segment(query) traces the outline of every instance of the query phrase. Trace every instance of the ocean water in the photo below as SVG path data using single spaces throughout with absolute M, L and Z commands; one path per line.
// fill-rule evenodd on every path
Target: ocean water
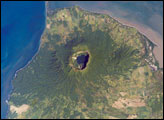
M 163 1 L 66 1 L 62 2 L 58 1 L 51 1 L 50 3 L 50 7 L 48 8 L 53 9 L 67 7 L 74 6 L 72 5 L 77 5 L 84 9 L 85 9 L 92 12 L 107 14 L 114 18 L 118 20 L 122 23 L 126 25 L 134 27 L 151 40 L 152 42 L 157 44 L 159 46 L 155 47 L 154 52 L 156 58 L 159 62 L 159 65 L 162 69 L 163 67 Z
M 30 61 L 37 51 L 39 46 L 41 36 L 44 30 L 45 26 L 45 2 L 35 2 L 31 1 L 25 2 L 10 2 L 1 2 L 1 60 L 1 114 L 1 118 L 5 118 L 7 113 L 8 108 L 6 102 L 12 89 L 11 82 L 14 76 L 16 71 L 25 66 Z M 53 2 L 50 2 L 50 8 L 53 9 L 74 6 L 72 5 L 77 5 L 87 10 L 95 12 L 107 13 L 110 12 L 115 17 L 123 18 L 132 21 L 137 21 L 137 23 L 145 25 L 151 28 L 159 33 L 163 38 L 163 2 L 156 1 L 148 2 L 150 1 L 145 1 L 141 3 L 139 2 L 129 2 L 131 1 L 123 2 L 110 2 L 106 1 L 102 2 L 98 2 L 68 1 L 63 2 L 57 1 Z
M 122 18 L 130 21 L 134 21 L 140 24 L 142 24 L 149 27 L 157 32 L 162 36 L 163 36 L 163 1 L 84 1 L 66 1 L 62 2 L 56 1 L 51 1 L 50 8 L 53 9 L 59 8 L 68 7 L 75 5 L 77 5 L 87 10 L 94 12 L 106 13 L 107 14 L 109 13 L 114 17 Z
M 2 1 L 1 4 L 1 57 L 1 118 L 6 118 L 8 107 L 6 103 L 6 99 L 7 100 L 12 89 L 11 80 L 12 80 L 14 76 L 16 71 L 25 66 L 32 58 L 37 51 L 39 47 L 40 41 L 41 36 L 45 28 L 45 20 L 46 16 L 45 12 L 45 2 L 35 2 L 31 1 L 25 2 L 20 2 Z

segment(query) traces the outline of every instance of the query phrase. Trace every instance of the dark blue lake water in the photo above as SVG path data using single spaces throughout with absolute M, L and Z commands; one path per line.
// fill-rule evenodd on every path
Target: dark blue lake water
M 44 30 L 45 26 L 45 2 L 7 2 L 3 2 L 5 1 L 1 2 L 1 55 L 1 112 L 1 118 L 5 118 L 6 116 L 7 111 L 8 107 L 7 106 L 6 101 L 10 92 L 11 92 L 12 87 L 11 86 L 11 81 L 16 71 L 17 70 L 26 65 L 28 62 L 34 55 L 37 51 L 39 46 L 41 36 Z
M 37 51 L 39 46 L 41 36 L 44 30 L 45 26 L 45 2 L 35 2 L 31 1 L 25 2 L 10 2 L 1 2 L 1 60 L 1 115 L 1 119 L 6 117 L 8 107 L 5 101 L 8 99 L 8 96 L 12 88 L 11 83 L 16 71 L 21 68 L 25 66 L 32 58 Z M 79 1 L 59 2 L 51 2 L 50 7 L 52 9 L 67 7 L 74 6 L 72 5 L 77 5 L 87 10 L 96 12 L 112 12 L 116 17 L 125 18 L 131 21 L 135 20 L 137 22 L 148 26 L 163 36 L 163 2 L 156 1 L 148 2 L 150 1 L 138 2 L 129 2 L 131 1 L 123 2 L 116 2 L 114 1 L 110 2 L 106 1 L 102 2 L 103 1 L 92 2 L 88 1 L 88 2 Z

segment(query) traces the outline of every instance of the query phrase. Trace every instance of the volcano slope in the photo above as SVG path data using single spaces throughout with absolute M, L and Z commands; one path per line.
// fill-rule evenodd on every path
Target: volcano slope
M 47 11 L 47 27 L 42 38 L 39 52 L 27 66 L 17 73 L 17 75 L 13 81 L 13 90 L 10 97 L 9 102 L 10 109 L 8 114 L 8 118 L 162 118 L 163 107 L 163 79 L 163 71 L 158 67 L 158 63 L 155 58 L 152 52 L 155 45 L 143 35 L 134 28 L 123 25 L 109 16 L 107 15 L 88 12 L 76 6 L 73 7 Z M 89 56 L 86 67 L 83 69 L 77 69 L 76 61 L 79 54 L 87 54 Z

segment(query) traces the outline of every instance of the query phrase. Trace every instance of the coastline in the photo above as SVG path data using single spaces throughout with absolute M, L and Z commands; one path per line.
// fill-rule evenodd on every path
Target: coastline
M 105 10 L 97 10 L 95 11 L 84 8 L 82 8 L 88 11 L 90 11 L 96 13 L 104 14 L 109 15 L 109 16 L 123 25 L 127 25 L 126 26 L 135 28 L 139 32 L 145 36 L 152 42 L 156 45 L 153 50 L 153 54 L 154 54 L 157 61 L 158 61 L 160 69 L 161 68 L 163 68 L 163 36 L 160 35 L 160 34 L 149 27 L 140 23 L 135 23 L 134 21 L 130 21 L 126 19 L 117 17 L 113 15 L 113 13 L 109 11 Z
M 161 36 L 156 32 L 152 30 L 153 29 L 147 27 L 143 25 L 143 26 L 136 23 L 134 23 L 118 18 L 113 18 L 115 19 L 124 25 L 131 27 L 138 29 L 136 30 L 138 31 L 145 36 L 152 42 L 156 45 L 153 50 L 153 54 L 154 54 L 157 61 L 158 61 L 160 69 L 161 68 L 163 68 L 163 40 L 162 36 Z
M 44 34 L 44 32 L 46 28 L 47 20 L 46 21 L 47 15 L 47 3 L 49 2 L 45 1 L 45 24 L 44 28 L 45 27 L 39 41 L 39 47 L 37 51 L 31 59 L 32 60 L 27 61 L 29 62 L 21 68 L 17 70 L 16 71 L 12 80 L 11 81 L 15 79 L 17 77 L 17 73 L 29 65 L 39 52 L 41 47 L 41 44 L 42 40 L 41 40 Z M 160 45 L 160 43 L 157 43 L 147 36 L 147 35 L 148 34 L 143 31 L 137 28 L 138 27 L 130 23 L 125 23 L 129 21 L 125 21 L 119 18 L 113 17 L 112 15 L 106 14 L 108 15 L 114 19 L 115 20 L 122 24 L 127 26 L 129 27 L 133 27 L 137 29 L 140 33 L 144 35 L 155 44 L 156 44 L 158 48 Z M 8 99 L 5 101 L 7 104 L 9 106 L 8 101 L 10 98 L 10 93 L 13 91 L 11 90 L 8 96 Z M 153 52 L 155 56 L 156 56 L 156 55 L 158 52 L 158 50 L 156 51 L 157 53 L 155 54 L 155 50 L 154 49 Z M 107 13 L 99 12 L 95 12 L 95 10 L 94 13 L 98 13 L 105 14 Z M 89 11 L 90 10 L 86 10 L 88 9 L 83 8 L 80 6 L 82 9 Z M 7 115 L 9 111 L 9 108 L 8 109 Z M 161 44 L 163 47 L 163 43 Z M 160 61 L 156 58 L 158 61 L 158 62 Z M 91 12 L 93 12 L 94 11 L 90 11 Z M 157 47 L 153 48 L 155 49 Z M 161 50 L 163 48 L 162 46 Z M 11 85 L 13 86 L 12 83 Z M 162 42 L 164 41 L 160 41 Z M 163 67 L 163 64 L 162 65 Z
M 39 51 L 41 47 L 41 40 L 44 34 L 44 32 L 46 28 L 46 24 L 47 20 L 46 21 L 47 14 L 47 10 L 46 1 L 45 3 L 45 13 L 44 11 L 45 19 L 45 23 L 43 32 L 40 37 L 39 42 L 39 47 L 37 51 L 33 56 L 31 59 L 31 60 L 28 61 L 27 64 L 15 71 L 15 72 L 11 80 L 11 89 L 8 95 L 6 100 L 5 101 L 7 105 L 8 109 L 7 107 L 7 111 L 6 118 L 8 114 L 8 113 L 10 110 L 9 106 L 9 102 L 8 102 L 10 98 L 11 92 L 12 94 L 13 88 L 12 81 L 17 77 L 17 73 L 29 65 L 39 52 Z
M 31 60 L 27 61 L 25 65 L 17 70 L 15 72 L 12 78 L 11 83 L 13 79 L 14 80 L 17 76 L 18 72 L 22 70 L 27 67 L 28 67 L 28 65 L 32 62 L 33 64 L 34 61 L 32 60 L 35 60 L 35 58 L 39 53 L 41 49 L 42 51 L 41 47 L 42 47 L 41 43 L 42 45 L 42 38 L 43 38 L 45 34 L 44 35 L 46 28 L 47 30 L 46 24 L 47 26 L 47 19 L 46 21 L 47 15 L 47 7 L 45 2 L 45 18 L 46 16 L 44 23 L 45 21 L 45 24 L 42 34 L 40 34 L 40 39 L 38 39 L 38 43 L 39 42 L 37 46 L 37 49 L 33 55 L 30 59 Z M 10 109 L 11 105 L 9 106 L 8 102 L 8 98 L 5 102 L 6 102 L 9 107 L 8 106 L 8 112 L 10 112 Z M 13 89 L 12 89 L 10 94 L 9 95 L 12 93 Z M 123 23 L 119 21 L 120 23 L 124 25 Z M 116 19 L 112 17 L 112 18 L 116 20 Z M 12 84 L 11 84 L 12 86 L 14 85 Z M 22 72 L 24 72 L 23 70 Z
M 47 4 L 45 0 L 45 13 L 44 12 L 45 18 L 45 24 L 44 29 L 39 41 L 39 47 L 37 51 L 31 59 L 32 60 L 29 60 L 27 64 L 21 68 L 16 71 L 13 79 L 15 79 L 16 75 L 17 77 L 17 72 L 21 71 L 23 69 L 27 66 L 29 65 L 39 52 L 41 47 L 41 41 L 43 40 L 41 40 L 44 34 L 44 32 L 46 28 L 47 19 L 46 21 L 47 15 L 47 5 L 46 4 Z

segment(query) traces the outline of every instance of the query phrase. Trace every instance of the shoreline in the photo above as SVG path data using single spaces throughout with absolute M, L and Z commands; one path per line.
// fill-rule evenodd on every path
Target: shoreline
M 110 13 L 98 12 L 92 11 L 87 9 L 80 6 L 81 8 L 90 12 L 103 14 L 107 14 L 108 16 L 113 17 L 111 18 L 117 21 L 123 25 L 127 25 L 125 26 L 136 28 L 137 30 L 138 31 L 142 34 L 144 35 L 155 44 L 157 45 L 157 47 L 160 47 L 160 45 L 161 44 L 157 43 L 147 36 L 146 34 L 149 34 L 144 32 L 141 30 L 137 28 L 139 27 L 137 27 L 131 23 L 125 23 L 129 21 L 123 20 L 120 18 L 115 17 L 109 14 Z M 21 68 L 17 70 L 16 71 L 14 75 L 14 76 L 11 81 L 15 79 L 17 77 L 17 73 L 29 65 L 39 52 L 41 47 L 42 38 L 44 34 L 46 28 L 47 22 L 46 17 L 47 19 L 47 8 L 48 10 L 47 6 L 48 2 L 46 0 L 45 2 L 45 24 L 43 32 L 40 38 L 39 45 L 39 47 L 37 51 L 31 59 L 32 60 L 27 61 L 29 62 Z M 10 110 L 9 108 L 9 104 L 8 102 L 10 98 L 10 94 L 11 94 L 13 89 L 14 88 L 12 88 L 8 96 L 8 99 L 6 100 L 5 101 L 8 106 L 8 108 L 7 115 L 9 111 Z M 155 56 L 155 58 L 157 53 L 159 52 L 157 52 L 155 55 L 155 51 L 154 49 L 153 52 Z M 159 64 L 160 64 L 159 60 L 156 58 L 157 60 L 158 60 Z M 11 85 L 13 87 L 12 82 Z M 162 46 L 161 50 L 163 48 Z M 163 42 L 162 40 L 161 42 Z M 163 46 L 163 43 L 162 44 Z M 155 49 L 156 47 L 154 48 Z M 163 59 L 163 56 L 162 57 Z M 163 64 L 162 65 L 163 67 Z
M 27 66 L 29 65 L 39 52 L 39 51 L 41 47 L 41 40 L 44 34 L 44 32 L 46 28 L 47 19 L 46 21 L 47 16 L 47 12 L 46 1 L 45 3 L 45 10 L 44 14 L 45 16 L 45 24 L 43 32 L 41 36 L 40 37 L 39 42 L 39 46 L 37 51 L 31 59 L 31 60 L 28 61 L 27 64 L 17 70 L 16 71 L 14 74 L 12 79 L 11 79 L 11 83 L 16 77 L 17 77 L 17 73 L 23 69 Z M 6 105 L 7 104 L 8 107 L 7 110 L 8 108 L 6 116 L 4 117 L 7 117 L 8 113 L 10 110 L 9 105 L 10 107 L 9 102 L 10 96 L 13 90 L 13 86 L 12 83 L 11 84 L 11 89 L 8 95 L 6 100 L 5 101 Z
M 121 24 L 126 26 L 135 28 L 138 32 L 142 34 L 146 37 L 152 42 L 156 45 L 153 50 L 153 54 L 154 54 L 156 60 L 158 61 L 160 69 L 161 68 L 163 68 L 163 36 L 162 36 L 157 32 L 150 28 L 150 27 L 140 23 L 138 23 L 134 21 L 130 21 L 126 19 L 117 17 L 113 15 L 113 13 L 109 11 L 105 10 L 97 10 L 95 11 L 79 6 L 85 10 L 89 11 L 90 12 L 101 14 L 104 14 L 109 16 L 113 19 L 120 23 Z
M 153 54 L 154 54 L 156 60 L 158 61 L 160 69 L 161 68 L 163 68 L 163 39 L 162 37 L 164 36 L 160 36 L 160 34 L 155 31 L 154 31 L 150 28 L 149 28 L 144 25 L 142 26 L 136 23 L 132 23 L 131 21 L 131 23 L 127 23 L 128 21 L 120 19 L 121 18 L 113 18 L 115 19 L 121 23 L 121 24 L 131 27 L 135 28 L 139 32 L 145 36 L 153 43 L 156 45 L 153 50 Z
M 41 47 L 41 40 L 44 34 L 45 28 L 46 30 L 46 25 L 47 21 L 45 20 L 45 24 L 44 29 L 39 41 L 39 47 L 37 51 L 31 59 L 32 60 L 29 60 L 27 64 L 21 68 L 16 71 L 13 79 L 15 79 L 16 75 L 17 77 L 17 72 L 21 71 L 23 69 L 27 66 L 29 65 L 39 52 L 39 51 Z M 45 18 L 47 17 L 47 13 L 46 10 L 47 12 L 46 1 L 45 3 L 45 9 L 46 7 L 45 12 Z

